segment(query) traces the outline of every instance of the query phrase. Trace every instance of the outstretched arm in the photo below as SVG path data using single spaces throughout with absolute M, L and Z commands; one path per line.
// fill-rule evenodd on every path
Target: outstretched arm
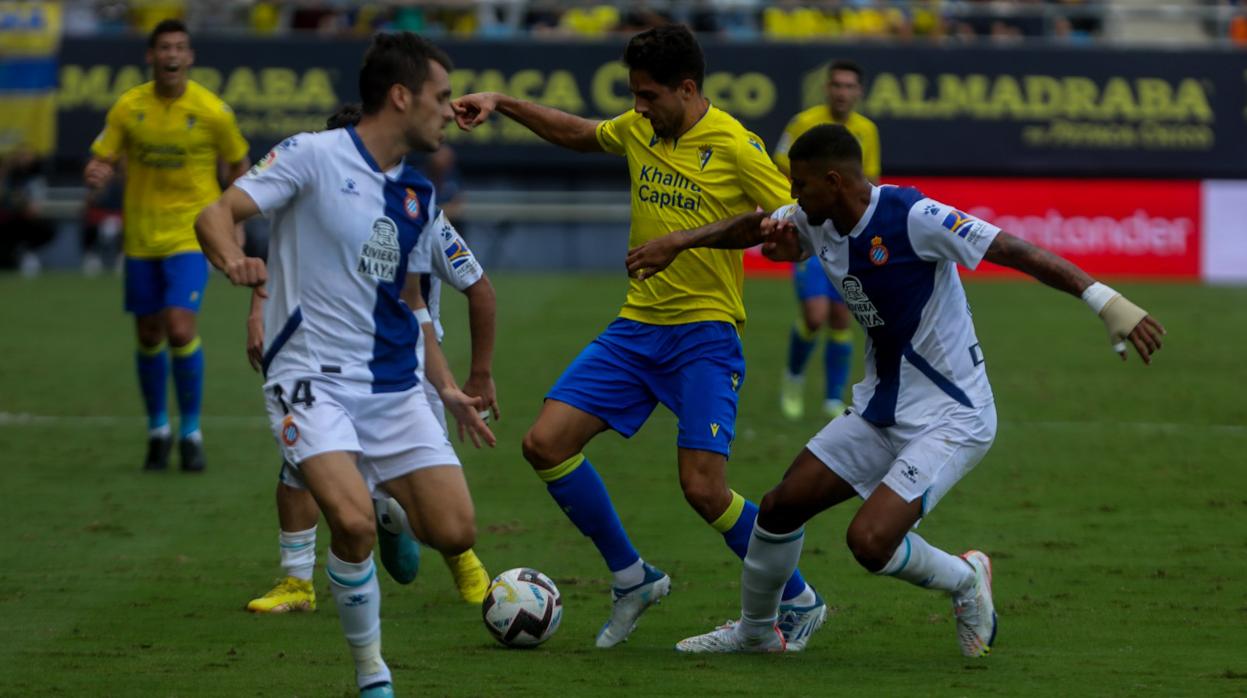
M 485 122 L 492 113 L 496 111 L 514 120 L 550 143 L 580 152 L 601 152 L 602 148 L 597 139 L 596 130 L 598 121 L 587 119 L 552 108 L 498 93 L 474 93 L 452 101 L 457 123 L 462 130 L 469 131 Z
M 986 261 L 1020 271 L 1029 275 L 1044 284 L 1078 297 L 1096 281 L 1071 262 L 1043 248 L 1034 245 L 1006 232 L 1000 232 L 990 245 L 984 257 Z
M 685 250 L 700 247 L 722 249 L 745 249 L 763 242 L 762 222 L 767 219 L 767 214 L 760 212 L 748 212 L 691 230 L 674 231 L 630 250 L 626 259 L 628 274 L 642 280 L 661 271 L 671 264 L 679 253 Z
M 1005 232 L 1000 232 L 991 243 L 984 257 L 987 261 L 1018 270 L 1051 287 L 1079 297 L 1087 303 L 1105 323 L 1114 349 L 1125 361 L 1126 355 L 1126 339 L 1132 343 L 1145 364 L 1150 364 L 1152 354 L 1161 348 L 1161 338 L 1165 333 L 1163 326 L 1143 310 L 1109 287 L 1097 281 L 1071 262 L 1051 252 Z

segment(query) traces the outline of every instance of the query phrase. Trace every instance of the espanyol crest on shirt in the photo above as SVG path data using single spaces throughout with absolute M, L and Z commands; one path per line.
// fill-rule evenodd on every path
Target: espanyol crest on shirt
M 413 219 L 419 218 L 420 212 L 420 204 L 417 194 L 413 188 L 406 188 L 406 197 L 404 203 L 404 208 L 408 216 Z
M 869 251 L 869 258 L 872 263 L 877 266 L 885 264 L 889 258 L 889 254 L 888 250 L 883 244 L 881 236 L 876 236 L 871 239 L 872 245 Z

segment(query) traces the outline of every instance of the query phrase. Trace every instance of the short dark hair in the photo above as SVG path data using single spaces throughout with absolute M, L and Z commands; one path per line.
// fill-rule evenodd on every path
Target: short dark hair
M 836 59 L 828 66 L 827 77 L 830 82 L 834 72 L 841 71 L 853 72 L 857 77 L 859 84 L 864 84 L 864 72 L 860 65 L 852 60 L 842 59 Z
M 189 32 L 187 26 L 182 20 L 174 18 L 168 18 L 160 21 L 153 29 L 149 35 L 148 42 L 148 48 L 151 49 L 155 48 L 159 36 L 171 33 L 184 33 L 189 37 Z
M 685 79 L 692 79 L 701 91 L 705 72 L 705 62 L 702 50 L 695 37 L 686 25 L 673 25 L 655 27 L 633 36 L 625 49 L 623 60 L 630 70 L 643 70 L 657 82 L 668 87 L 676 87 Z
M 841 124 L 823 124 L 814 127 L 802 134 L 792 145 L 788 154 L 790 161 L 822 161 L 855 163 L 860 169 L 862 162 L 862 151 L 858 140 Z
M 426 39 L 411 32 L 377 33 L 365 54 L 359 75 L 359 88 L 363 113 L 372 114 L 380 110 L 391 87 L 395 84 L 400 84 L 418 93 L 429 78 L 429 60 L 436 61 L 450 72 L 452 63 L 447 53 Z
M 343 105 L 332 115 L 327 119 L 325 129 L 329 130 L 341 128 L 351 125 L 356 125 L 361 120 L 362 114 L 362 106 L 358 103 L 349 103 Z

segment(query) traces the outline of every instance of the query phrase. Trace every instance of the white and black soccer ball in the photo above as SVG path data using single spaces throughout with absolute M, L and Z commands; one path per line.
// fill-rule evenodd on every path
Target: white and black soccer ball
M 482 613 L 485 626 L 498 641 L 509 647 L 525 648 L 537 646 L 553 635 L 561 623 L 563 608 L 560 593 L 553 581 L 539 571 L 528 568 L 515 568 L 502 573 L 493 579 L 482 605 Z

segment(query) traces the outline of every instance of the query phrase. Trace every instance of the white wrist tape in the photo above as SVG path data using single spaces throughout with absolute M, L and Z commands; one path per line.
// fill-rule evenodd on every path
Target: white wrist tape
M 1082 300 L 1098 315 L 1112 298 L 1119 295 L 1115 290 L 1100 282 L 1093 282 L 1081 295 Z
M 415 309 L 414 314 L 417 320 L 418 324 L 422 325 L 427 324 L 431 324 L 433 321 L 430 313 L 427 307 Z

